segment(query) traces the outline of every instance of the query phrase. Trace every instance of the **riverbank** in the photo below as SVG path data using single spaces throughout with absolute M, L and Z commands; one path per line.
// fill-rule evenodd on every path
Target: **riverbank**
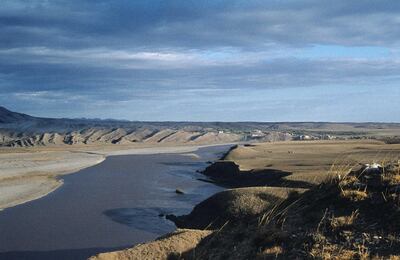
M 390 145 L 377 141 L 315 141 L 313 142 L 289 142 L 242 145 L 232 150 L 223 158 L 209 167 L 204 173 L 219 184 L 233 188 L 216 194 L 196 206 L 189 215 L 168 217 L 176 223 L 177 227 L 192 230 L 195 234 L 204 230 L 211 232 L 199 241 L 195 240 L 183 250 L 171 246 L 161 238 L 155 241 L 112 253 L 100 254 L 90 259 L 152 259 L 141 253 L 157 248 L 158 251 L 153 252 L 152 258 L 163 259 L 170 257 L 178 259 L 265 259 L 291 255 L 300 256 L 303 252 L 301 247 L 293 242 L 293 246 L 288 241 L 302 242 L 303 235 L 315 233 L 292 230 L 281 232 L 286 217 L 282 213 L 298 199 L 304 200 L 303 204 L 312 203 L 317 196 L 326 196 L 325 192 L 340 187 L 341 182 L 334 182 L 327 186 L 320 186 L 327 178 L 348 172 L 351 166 L 367 163 L 395 161 L 399 159 L 400 145 Z M 308 210 L 317 216 L 311 223 L 297 223 L 298 212 L 294 211 L 287 216 L 295 218 L 291 227 L 307 225 L 315 229 L 324 217 L 324 212 Z M 185 241 L 177 232 L 166 235 L 179 244 Z M 319 251 L 321 244 L 316 240 L 313 248 L 317 255 L 324 255 Z M 327 256 L 340 253 L 340 246 L 336 246 Z M 280 225 L 268 226 L 271 220 L 276 221 Z M 295 208 L 305 214 L 307 210 Z M 335 194 L 328 198 L 339 199 Z M 338 210 L 347 204 L 338 205 Z M 243 184 L 242 180 L 248 180 L 247 184 Z M 261 187 L 242 187 L 246 185 Z M 295 239 L 299 234 L 302 239 Z M 351 211 L 347 217 L 351 219 Z M 318 201 L 312 205 L 318 206 Z M 355 257 L 357 252 L 351 252 Z M 289 244 L 291 248 L 284 247 Z
M 212 145 L 191 146 L 185 145 L 178 146 L 142 145 L 131 146 L 115 145 L 103 145 L 101 146 L 78 146 L 70 147 L 62 146 L 26 148 L 5 148 L 0 150 L 0 210 L 28 202 L 45 196 L 57 189 L 64 183 L 60 177 L 63 175 L 74 173 L 80 170 L 103 162 L 108 156 L 123 155 L 146 154 L 175 153 L 189 153 L 203 147 L 212 146 Z
M 0 210 L 11 207 L 37 199 L 47 195 L 60 187 L 63 183 L 62 179 L 58 178 L 59 176 L 72 173 L 97 164 L 103 162 L 106 156 L 101 154 L 96 154 L 84 152 L 58 151 L 13 151 L 13 152 L 0 154 Z
M 67 259 L 86 259 L 91 255 L 123 248 L 150 241 L 175 230 L 174 224 L 165 219 L 165 215 L 174 213 L 180 215 L 189 213 L 195 205 L 224 188 L 198 180 L 201 175 L 198 171 L 207 167 L 209 161 L 219 159 L 229 146 L 224 146 L 201 148 L 194 152 L 181 153 L 146 154 L 109 156 L 102 163 L 81 170 L 75 174 L 62 176 L 63 185 L 54 192 L 40 199 L 6 209 L 0 213 L 0 253 L 0 259 Z M 176 194 L 177 188 L 185 194 Z

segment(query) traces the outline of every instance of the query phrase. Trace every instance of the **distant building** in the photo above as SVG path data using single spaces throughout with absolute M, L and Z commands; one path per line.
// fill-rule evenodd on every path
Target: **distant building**
M 308 135 L 296 135 L 298 136 L 294 136 L 293 139 L 294 140 L 305 140 L 303 141 L 312 140 L 319 140 L 320 138 L 320 137 Z
M 252 132 L 250 136 L 252 138 L 262 138 L 266 136 L 267 135 L 260 130 L 256 130 L 252 131 Z

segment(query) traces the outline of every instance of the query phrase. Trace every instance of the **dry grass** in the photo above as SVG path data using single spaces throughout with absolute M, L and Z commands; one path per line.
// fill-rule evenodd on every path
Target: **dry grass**
M 342 169 L 340 174 L 327 180 L 323 183 L 303 194 L 293 194 L 284 201 L 271 207 L 266 211 L 253 219 L 252 223 L 231 223 L 226 225 L 222 231 L 211 236 L 213 243 L 200 243 L 196 250 L 200 258 L 195 259 L 340 259 L 400 259 L 400 225 L 398 221 L 400 217 L 400 188 L 397 181 L 400 177 L 398 170 L 399 165 L 396 160 L 386 160 L 385 166 L 379 173 L 366 171 L 362 168 L 358 169 L 347 165 L 332 167 L 333 172 Z M 234 239 L 240 233 L 241 240 Z
M 360 163 L 364 164 L 377 162 L 380 163 L 395 155 L 400 153 L 400 144 L 386 144 L 383 142 L 372 140 L 355 140 L 351 141 L 321 141 L 299 142 L 284 142 L 256 144 L 253 146 L 240 146 L 232 151 L 226 156 L 226 160 L 231 160 L 240 166 L 240 170 L 269 169 L 276 169 L 292 173 L 292 175 L 285 177 L 285 179 L 295 181 L 306 181 L 311 183 L 318 184 L 323 181 L 331 173 L 335 171 L 338 173 L 345 172 L 343 168 L 350 168 Z
M 283 253 L 283 248 L 280 246 L 271 246 L 273 247 L 268 247 L 263 250 L 263 251 L 256 255 L 256 259 L 274 258 L 276 258 Z
M 342 197 L 346 198 L 353 202 L 357 202 L 362 201 L 368 198 L 368 194 L 364 191 L 352 190 L 345 190 L 347 191 L 343 191 L 341 195 L 342 195 Z
M 201 216 L 210 215 L 217 211 L 219 216 L 227 217 L 216 227 L 217 231 L 201 241 L 195 248 L 181 254 L 178 259 L 362 259 L 400 259 L 400 184 L 400 166 L 396 155 L 400 154 L 400 145 L 390 145 L 375 141 L 339 141 L 325 142 L 301 142 L 260 144 L 253 146 L 240 146 L 229 153 L 226 158 L 240 165 L 241 170 L 274 169 L 291 172 L 293 174 L 285 177 L 289 182 L 294 180 L 310 182 L 317 184 L 304 193 L 292 192 L 283 199 L 275 198 L 274 201 L 264 195 L 267 191 L 260 188 L 235 189 L 215 196 L 219 204 L 211 203 L 201 210 L 207 213 Z M 378 175 L 372 175 L 359 166 L 365 163 L 378 163 L 385 166 Z M 248 213 L 246 218 L 234 218 L 244 212 Z M 260 198 L 264 199 L 265 208 L 260 207 Z M 276 186 L 273 192 L 284 188 Z
M 305 180 L 318 183 L 312 176 L 324 176 L 322 183 L 302 194 L 291 194 L 285 201 L 269 205 L 267 210 L 254 217 L 252 222 L 232 222 L 220 232 L 212 235 L 212 244 L 200 243 L 196 250 L 199 257 L 194 259 L 361 259 L 398 259 L 400 255 L 400 240 L 398 219 L 400 218 L 400 170 L 399 161 L 396 157 L 400 151 L 400 147 L 376 142 L 360 142 L 324 142 L 265 144 L 253 146 L 239 147 L 228 154 L 227 159 L 233 160 L 244 169 L 260 167 L 291 171 L 293 175 L 284 178 L 303 179 L 307 170 L 311 173 Z M 365 163 L 378 163 L 384 167 L 377 176 L 360 166 Z M 234 239 L 240 233 L 241 240 Z

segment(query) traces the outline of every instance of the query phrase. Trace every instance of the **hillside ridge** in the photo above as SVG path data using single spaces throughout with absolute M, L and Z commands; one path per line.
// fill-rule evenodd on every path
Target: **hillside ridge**
M 318 122 L 174 122 L 170 121 L 166 122 L 134 121 L 103 119 L 77 119 L 36 117 L 21 113 L 11 111 L 4 107 L 0 107 L 0 146 L 13 147 L 23 147 L 57 145 L 116 144 L 148 143 L 191 144 L 206 144 L 261 141 L 266 142 L 277 141 L 335 139 L 390 137 L 400 136 L 400 123 L 340 123 Z

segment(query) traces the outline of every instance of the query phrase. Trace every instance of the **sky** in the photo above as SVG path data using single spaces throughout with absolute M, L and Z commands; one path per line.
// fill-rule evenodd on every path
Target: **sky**
M 64 0 L 0 0 L 0 104 L 12 110 L 42 117 L 105 118 L 150 121 L 322 121 L 349 122 L 400 122 L 400 1 L 372 0 L 349 1 L 345 0 L 280 1 L 268 0 L 195 0 Z

